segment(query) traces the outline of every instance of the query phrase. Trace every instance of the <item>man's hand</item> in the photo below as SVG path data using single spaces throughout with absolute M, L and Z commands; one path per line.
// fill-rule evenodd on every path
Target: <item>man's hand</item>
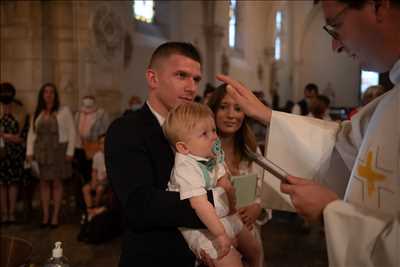
M 322 217 L 322 213 L 324 209 L 327 205 L 335 200 L 339 199 L 336 193 L 332 192 L 327 188 L 313 181 L 302 178 L 290 176 L 287 178 L 288 183 L 281 183 L 281 192 L 289 194 L 291 198 L 293 204 L 299 214 L 303 216 L 306 220 L 311 221 L 319 221 Z
M 215 238 L 214 242 L 216 242 L 217 246 L 218 259 L 220 259 L 227 255 L 229 252 L 232 245 L 232 241 L 231 240 L 227 235 L 228 234 L 224 233 Z
M 227 76 L 219 74 L 221 75 L 217 75 L 217 79 L 223 82 L 228 84 L 227 88 L 227 92 L 239 105 L 241 109 L 245 112 L 247 116 L 251 117 L 265 125 L 269 123 L 271 119 L 272 110 L 265 105 L 253 94 L 251 90 L 247 88 L 239 82 Z
M 261 212 L 261 207 L 259 204 L 255 203 L 241 208 L 239 208 L 238 212 L 241 219 L 246 227 L 251 231 L 256 220 L 259 216 Z

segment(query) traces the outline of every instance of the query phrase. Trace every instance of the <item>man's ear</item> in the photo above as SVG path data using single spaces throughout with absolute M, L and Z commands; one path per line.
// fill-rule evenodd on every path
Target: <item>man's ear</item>
M 175 144 L 176 150 L 180 153 L 185 155 L 189 154 L 189 150 L 187 146 L 184 142 L 180 141 Z
M 146 70 L 146 79 L 150 89 L 156 88 L 158 83 L 158 79 L 156 71 L 154 69 L 150 69 L 150 68 Z

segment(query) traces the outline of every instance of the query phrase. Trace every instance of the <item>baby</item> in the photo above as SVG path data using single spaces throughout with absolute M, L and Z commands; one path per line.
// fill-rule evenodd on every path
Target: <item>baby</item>
M 192 251 L 198 256 L 202 250 L 208 254 L 216 266 L 228 266 L 232 267 L 243 266 L 241 261 L 240 252 L 252 267 L 260 267 L 260 247 L 256 240 L 242 223 L 234 208 L 235 204 L 234 190 L 225 171 L 223 153 L 216 133 L 216 129 L 212 111 L 206 105 L 195 103 L 186 103 L 171 110 L 163 126 L 165 134 L 176 151 L 175 162 L 168 187 L 170 191 L 180 191 L 180 199 L 189 199 L 191 206 L 208 229 L 197 229 L 179 228 Z M 216 208 L 208 201 L 206 191 L 212 189 L 220 193 L 225 203 L 222 208 Z M 238 241 L 237 250 L 232 246 L 234 238 Z

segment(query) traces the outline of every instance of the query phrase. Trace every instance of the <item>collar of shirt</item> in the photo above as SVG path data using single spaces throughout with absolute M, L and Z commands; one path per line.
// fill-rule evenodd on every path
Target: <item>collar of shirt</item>
M 399 83 L 400 83 L 400 59 L 398 59 L 396 63 L 394 65 L 390 72 L 389 76 L 392 83 L 396 85 Z
M 150 110 L 156 118 L 160 125 L 162 127 L 165 121 L 165 118 L 163 117 L 157 112 L 152 108 L 148 101 L 146 101 L 146 103 L 148 106 Z
M 205 166 L 208 171 L 211 172 L 212 172 L 217 164 L 217 162 L 216 158 L 206 158 L 198 156 L 192 155 L 194 154 L 189 154 L 185 155 L 178 152 L 176 154 L 177 157 L 183 157 L 189 158 L 196 161 L 196 162 L 200 163 Z
M 198 156 L 196 156 L 192 154 L 188 153 L 190 154 L 185 155 L 181 153 L 177 152 L 176 155 L 179 156 L 188 157 L 193 159 L 197 161 L 209 161 L 210 159 Z

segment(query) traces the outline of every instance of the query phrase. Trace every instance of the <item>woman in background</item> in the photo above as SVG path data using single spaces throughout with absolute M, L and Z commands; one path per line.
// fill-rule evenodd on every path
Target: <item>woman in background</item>
M 23 164 L 25 159 L 24 146 L 24 142 L 26 135 L 26 129 L 25 133 L 22 131 L 26 114 L 21 104 L 15 101 L 15 97 L 16 91 L 13 85 L 9 83 L 1 83 L 0 86 L 0 194 L 1 210 L 0 223 L 15 223 L 16 221 L 15 211 L 19 184 L 23 178 L 24 170 Z
M 75 145 L 76 131 L 72 114 L 68 107 L 60 107 L 59 95 L 56 86 L 51 83 L 46 83 L 41 88 L 38 95 L 37 105 L 29 131 L 27 145 L 27 158 L 30 163 L 34 158 L 39 165 L 40 187 L 40 191 L 43 214 L 41 228 L 48 226 L 55 229 L 59 223 L 59 214 L 63 193 L 63 185 L 62 180 L 71 177 L 72 171 L 71 163 Z M 51 197 L 53 198 L 54 209 L 50 220 L 49 206 Z

